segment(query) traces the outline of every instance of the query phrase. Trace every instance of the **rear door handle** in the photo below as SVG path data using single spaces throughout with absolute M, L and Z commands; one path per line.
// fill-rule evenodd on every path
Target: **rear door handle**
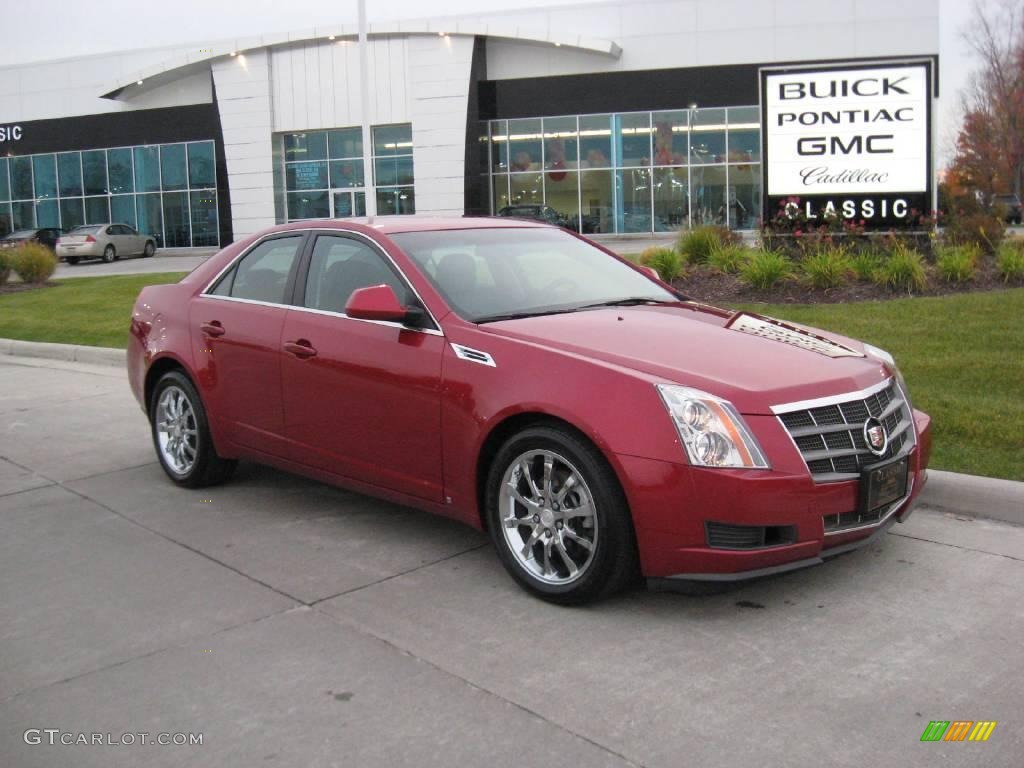
M 200 330 L 205 334 L 212 337 L 219 337 L 225 334 L 225 330 L 219 321 L 213 321 L 206 323 L 202 323 L 200 326 Z
M 283 344 L 284 350 L 295 356 L 303 359 L 313 357 L 317 355 L 316 349 L 312 347 L 309 341 L 302 339 L 295 341 L 288 341 Z

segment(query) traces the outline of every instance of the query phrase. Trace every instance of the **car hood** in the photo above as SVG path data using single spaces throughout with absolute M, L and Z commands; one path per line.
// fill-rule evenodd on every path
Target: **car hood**
M 771 414 L 771 406 L 858 391 L 878 383 L 891 375 L 878 360 L 863 356 L 864 345 L 852 339 L 748 313 L 736 313 L 693 302 L 675 304 L 604 308 L 481 324 L 481 330 L 641 372 L 653 378 L 698 388 L 729 400 L 744 414 Z

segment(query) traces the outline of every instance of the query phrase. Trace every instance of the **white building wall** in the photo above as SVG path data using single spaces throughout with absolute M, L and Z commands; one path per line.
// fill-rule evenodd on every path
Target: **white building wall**
M 654 69 L 735 64 L 900 55 L 935 54 L 938 50 L 938 0 L 692 0 L 633 0 L 629 1 L 525 11 L 500 17 L 521 29 L 552 35 L 568 32 L 612 39 L 623 48 L 618 59 L 547 45 L 504 39 L 488 40 L 487 72 L 490 80 L 613 71 Z
M 212 67 L 223 134 L 225 156 L 229 182 L 233 231 L 236 240 L 271 225 L 274 221 L 272 146 L 273 84 L 270 52 L 263 50 L 213 62 Z

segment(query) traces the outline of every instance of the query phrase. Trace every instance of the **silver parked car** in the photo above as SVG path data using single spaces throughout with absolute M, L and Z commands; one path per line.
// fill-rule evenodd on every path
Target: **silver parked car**
M 59 238 L 56 245 L 56 253 L 59 259 L 75 265 L 82 259 L 101 259 L 109 264 L 122 256 L 137 255 L 152 257 L 156 251 L 156 242 L 153 236 L 142 234 L 130 226 L 119 223 L 80 225 Z

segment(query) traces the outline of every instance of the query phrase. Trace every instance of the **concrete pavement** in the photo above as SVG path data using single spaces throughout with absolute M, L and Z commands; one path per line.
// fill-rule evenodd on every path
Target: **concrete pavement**
M 71 265 L 63 262 L 59 263 L 53 277 L 57 279 L 114 275 L 147 274 L 166 272 L 189 272 L 218 251 L 213 248 L 191 248 L 159 251 L 153 258 L 127 257 L 108 264 L 101 261 L 85 261 L 75 265 Z
M 1024 528 L 924 509 L 870 547 L 818 567 L 699 598 L 634 591 L 590 608 L 562 610 L 527 597 L 505 576 L 483 535 L 443 520 L 246 463 L 225 487 L 192 492 L 171 486 L 154 461 L 146 423 L 117 368 L 3 356 L 0 372 L 0 766 L 448 766 L 561 764 L 587 766 L 1019 765 L 1024 743 L 1018 715 L 1024 708 L 1024 600 Z M 202 745 L 26 745 L 24 731 L 49 728 L 72 734 L 203 733 Z M 928 720 L 999 720 L 988 743 L 920 743 Z

